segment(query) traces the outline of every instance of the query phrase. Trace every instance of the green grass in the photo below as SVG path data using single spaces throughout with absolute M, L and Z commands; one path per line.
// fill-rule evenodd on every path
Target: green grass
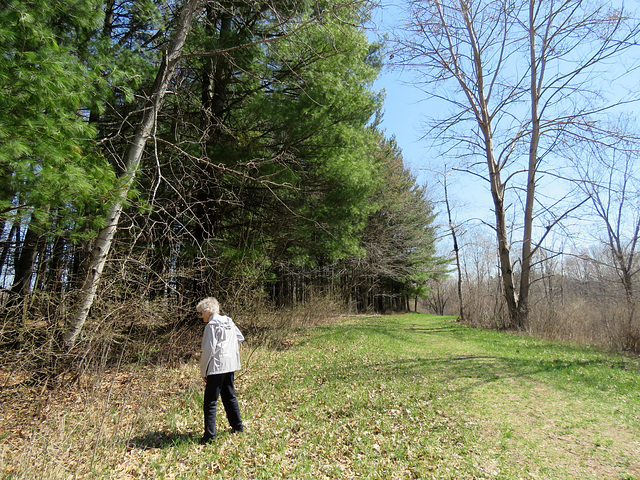
M 229 435 L 223 413 L 218 416 L 220 433 L 214 445 L 200 446 L 202 388 L 195 380 L 179 395 L 149 399 L 164 408 L 141 408 L 133 418 L 104 437 L 90 474 L 80 469 L 65 471 L 72 477 L 181 479 L 220 478 L 291 479 L 350 478 L 373 479 L 585 479 L 640 480 L 640 363 L 637 358 L 607 353 L 597 349 L 552 343 L 512 334 L 468 328 L 445 318 L 422 315 L 406 315 L 389 317 L 353 318 L 345 323 L 314 328 L 296 336 L 292 347 L 284 351 L 244 349 L 244 367 L 236 382 L 247 434 Z M 193 376 L 197 378 L 197 369 L 191 365 Z M 122 415 L 122 407 L 112 415 Z

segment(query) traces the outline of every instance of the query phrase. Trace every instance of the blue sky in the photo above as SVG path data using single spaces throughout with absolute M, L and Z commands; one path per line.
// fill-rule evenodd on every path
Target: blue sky
M 387 138 L 394 137 L 402 151 L 405 164 L 416 176 L 419 184 L 429 186 L 434 200 L 438 201 L 444 197 L 438 182 L 438 177 L 430 170 L 442 166 L 437 157 L 437 153 L 429 149 L 429 140 L 424 138 L 424 125 L 435 105 L 412 81 L 415 72 L 384 67 L 374 86 L 376 90 L 384 90 L 386 95 L 383 108 L 384 115 L 381 127 Z M 450 200 L 456 211 L 464 210 L 464 217 L 474 216 L 485 218 L 491 214 L 489 193 L 478 180 L 464 179 L 459 175 L 450 180 Z M 378 33 L 390 32 L 401 25 L 401 10 L 397 5 L 400 0 L 384 0 L 374 13 L 374 23 Z M 460 181 L 466 182 L 463 186 Z
M 375 86 L 376 90 L 385 90 L 386 95 L 382 128 L 386 133 L 388 137 L 394 136 L 403 153 L 406 162 L 418 176 L 417 169 L 422 168 L 426 153 L 426 142 L 420 139 L 421 135 L 421 123 L 425 120 L 420 103 L 424 96 L 418 88 L 410 83 L 410 72 L 395 70 L 384 67 Z M 390 0 L 386 0 L 376 9 L 374 22 L 378 30 L 383 32 L 392 30 L 400 20 L 399 8 Z
M 386 95 L 383 108 L 384 113 L 381 128 L 388 138 L 394 137 L 402 151 L 405 164 L 416 176 L 419 184 L 427 185 L 431 197 L 436 203 L 436 209 L 442 212 L 444 208 L 441 202 L 444 196 L 439 183 L 441 177 L 433 170 L 443 170 L 445 162 L 452 166 L 456 159 L 443 157 L 434 149 L 429 149 L 430 139 L 424 138 L 426 122 L 432 117 L 443 117 L 438 112 L 438 104 L 411 82 L 416 72 L 409 70 L 395 70 L 385 66 L 374 86 L 375 90 L 384 90 Z M 469 221 L 468 226 L 475 225 L 481 227 L 487 221 L 490 225 L 495 221 L 488 185 L 477 176 L 458 172 L 449 178 L 449 199 L 454 209 L 454 222 L 458 224 Z M 603 96 L 610 96 L 613 106 L 616 100 L 638 98 L 638 72 L 640 68 L 640 59 L 637 48 L 625 52 L 628 57 L 615 59 L 615 63 L 599 65 L 603 70 L 594 69 L 593 73 L 605 75 L 591 78 L 601 80 Z M 575 172 L 565 175 L 562 170 L 570 168 L 570 164 L 551 166 L 551 174 L 539 173 L 537 197 L 554 215 L 569 204 L 561 204 L 570 186 L 562 183 L 562 176 L 571 177 Z M 591 228 L 586 210 L 577 212 L 574 225 L 566 223 L 567 230 L 556 228 L 547 241 L 551 243 L 557 240 L 563 243 L 568 240 L 574 241 L 577 247 L 593 244 L 599 232 Z M 381 4 L 374 12 L 373 23 L 379 33 L 390 33 L 396 28 L 402 28 L 401 11 L 406 0 L 381 0 Z M 510 197 L 510 220 L 514 221 L 518 219 L 519 198 L 512 193 Z M 638 103 L 619 105 L 615 112 L 637 116 Z M 551 218 L 542 207 L 536 207 L 540 226 Z M 515 163 L 505 173 L 517 174 L 521 169 Z M 563 62 L 555 63 L 555 68 L 560 68 L 572 59 L 563 57 Z M 631 0 L 632 9 L 640 9 L 640 2 Z M 446 217 L 441 214 L 436 223 L 446 224 Z M 580 151 L 576 151 L 574 161 L 582 161 Z M 515 180 L 510 185 L 522 186 L 521 177 L 519 185 Z M 489 235 L 493 235 L 490 229 L 485 229 Z M 550 164 L 554 157 L 545 160 Z M 448 245 L 440 245 L 444 250 Z M 474 235 L 481 230 L 475 229 Z
M 420 138 L 423 134 L 421 126 L 426 117 L 423 112 L 424 104 L 420 104 L 424 99 L 424 95 L 417 87 L 405 83 L 407 75 L 401 72 L 384 70 L 375 85 L 376 90 L 385 90 L 386 96 L 384 104 L 384 115 L 381 127 L 389 137 L 394 136 L 402 150 L 405 161 L 418 176 L 417 169 L 423 167 L 428 154 L 427 142 Z

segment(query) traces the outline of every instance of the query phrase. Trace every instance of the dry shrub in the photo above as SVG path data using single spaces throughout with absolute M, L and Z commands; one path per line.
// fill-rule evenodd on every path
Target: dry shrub
M 0 443 L 0 477 L 19 479 L 114 478 L 131 478 L 125 471 L 130 452 L 143 456 L 159 442 L 171 443 L 182 440 L 193 442 L 200 426 L 200 409 L 180 409 L 186 392 L 200 389 L 200 378 L 193 364 L 172 369 L 151 366 L 104 370 L 101 374 L 84 377 L 80 383 L 45 391 L 22 385 L 17 385 L 0 391 L 1 402 L 9 407 L 0 419 L 0 429 L 3 433 Z M 167 412 L 177 411 L 170 426 L 166 424 Z
M 463 289 L 464 312 L 465 316 L 465 323 L 475 327 L 496 329 L 502 329 L 508 322 L 506 307 L 501 289 L 501 284 L 497 280 L 474 283 L 465 282 Z M 451 293 L 449 294 L 451 299 L 446 313 L 453 315 L 459 314 L 459 300 L 456 292 L 450 287 Z
M 600 346 L 614 350 L 640 353 L 640 316 L 638 312 L 632 313 L 624 294 L 610 287 L 605 289 L 598 285 L 599 289 L 592 285 L 588 290 L 583 291 L 571 285 L 564 289 L 558 284 L 555 289 L 545 288 L 538 282 L 531 291 L 528 325 L 526 333 L 544 339 Z M 476 283 L 466 281 L 463 288 L 465 323 L 475 327 L 488 328 L 505 328 L 508 324 L 508 317 L 499 278 Z M 447 307 L 444 313 L 448 315 L 456 315 L 460 312 L 458 299 L 450 283 L 443 289 L 447 294 Z
M 4 353 L 0 367 L 20 378 L 28 377 L 28 382 L 45 383 L 49 387 L 57 387 L 123 364 L 175 365 L 184 363 L 199 353 L 202 331 L 202 322 L 194 309 L 195 301 L 184 305 L 175 304 L 161 298 L 154 301 L 141 301 L 131 298 L 119 300 L 114 296 L 106 299 L 104 295 L 96 301 L 78 342 L 70 352 L 60 343 L 66 322 L 61 320 L 57 310 L 51 306 L 51 299 L 46 294 L 28 298 L 29 308 L 22 309 L 12 317 L 5 316 L 0 333 L 0 339 Z M 291 334 L 302 327 L 329 322 L 345 313 L 345 307 L 336 297 L 310 292 L 306 302 L 292 307 L 275 309 L 262 295 L 254 294 L 243 298 L 235 297 L 230 303 L 221 298 L 222 310 L 234 318 L 250 344 L 280 348 L 287 345 Z
M 588 319 L 583 313 L 587 310 L 584 300 L 578 299 L 570 305 L 557 305 L 543 302 L 535 304 L 530 313 L 528 331 L 532 335 L 550 340 L 554 340 L 571 341 L 577 343 L 592 343 L 593 337 L 593 332 L 591 328 L 592 319 Z
M 171 306 L 162 301 L 154 302 L 137 302 L 129 299 L 119 303 L 107 301 L 97 301 L 74 349 L 68 351 L 60 341 L 66 324 L 51 305 L 53 300 L 47 295 L 39 294 L 29 297 L 25 303 L 30 307 L 5 313 L 0 331 L 0 340 L 3 353 L 0 366 L 6 372 L 10 372 L 6 378 L 21 378 L 28 383 L 40 383 L 50 388 L 74 381 L 87 374 L 93 374 L 122 363 L 135 363 L 174 364 L 186 361 L 199 349 L 201 330 L 194 313 L 190 319 L 183 308 Z
M 122 358 L 127 362 L 135 361 L 139 363 L 170 364 L 188 360 L 199 346 L 201 331 L 199 318 L 191 305 L 186 307 L 173 304 L 162 299 L 154 301 L 144 301 L 126 300 L 122 302 L 101 304 L 92 310 L 91 322 L 85 328 L 82 344 L 92 358 L 102 357 L 104 352 L 112 350 L 112 354 L 107 355 L 112 362 L 115 357 Z
M 62 329 L 61 323 L 54 320 L 57 304 L 56 300 L 46 293 L 26 297 L 18 304 L 7 304 L 2 312 L 0 330 L 0 348 L 2 352 L 0 359 L 0 367 L 6 373 L 0 386 L 4 386 L 13 382 L 18 378 L 24 381 L 39 383 L 54 375 L 61 370 L 61 365 L 64 360 L 60 340 Z
M 632 317 L 626 305 L 612 298 L 595 297 L 590 299 L 582 296 L 576 296 L 561 303 L 557 302 L 538 302 L 531 310 L 529 321 L 529 331 L 532 335 L 551 340 L 567 341 L 575 343 L 595 345 L 619 351 L 631 351 L 636 353 L 640 351 L 640 331 L 637 327 L 637 317 Z
M 266 301 L 254 302 L 251 308 L 237 308 L 234 318 L 239 327 L 245 334 L 249 343 L 263 345 L 276 348 L 286 347 L 289 343 L 289 337 L 301 328 L 329 323 L 339 319 L 347 312 L 347 308 L 339 298 L 331 295 L 309 292 L 306 302 L 290 307 L 275 308 Z

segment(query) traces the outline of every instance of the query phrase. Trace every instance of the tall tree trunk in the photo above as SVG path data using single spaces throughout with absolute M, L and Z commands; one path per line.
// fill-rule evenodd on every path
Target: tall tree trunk
M 147 140 L 151 135 L 163 100 L 191 26 L 193 16 L 201 0 L 185 0 L 172 38 L 163 54 L 162 62 L 155 80 L 149 101 L 136 133 L 127 151 L 125 169 L 117 196 L 107 218 L 107 224 L 98 234 L 93 246 L 91 257 L 86 278 L 81 291 L 77 309 L 64 336 L 65 345 L 69 348 L 73 346 L 82 329 L 94 300 L 95 296 L 114 236 L 117 230 L 118 222 L 123 209 L 123 204 L 134 181 Z
M 228 84 L 230 79 L 229 64 L 224 56 L 215 56 L 206 59 L 203 69 L 203 89 L 202 94 L 203 128 L 210 143 L 220 142 L 220 134 L 223 130 L 223 118 L 227 107 L 226 103 Z M 230 48 L 229 39 L 232 26 L 232 18 L 226 9 L 220 10 L 219 6 L 207 5 L 207 17 L 209 21 L 206 27 L 206 31 L 211 38 L 218 36 L 218 48 Z
M 505 187 L 501 179 L 499 167 L 494 155 L 490 117 L 485 104 L 483 108 L 483 118 L 486 119 L 482 127 L 485 141 L 486 157 L 489 172 L 490 186 L 496 221 L 496 230 L 498 245 L 498 253 L 504 297 L 507 304 L 510 325 L 518 324 L 518 299 L 516 291 L 512 264 L 504 199 Z
M 544 76 L 544 63 L 542 63 L 540 71 L 538 71 L 538 61 L 536 47 L 536 33 L 534 25 L 536 2 L 531 0 L 529 4 L 529 14 L 530 78 L 531 122 L 532 128 L 528 162 L 522 251 L 522 263 L 517 313 L 515 327 L 522 329 L 527 327 L 529 312 L 529 298 L 531 269 L 533 252 L 532 245 L 532 238 L 536 176 L 538 165 L 538 147 L 540 139 L 540 125 L 539 110 L 540 88 L 539 84 Z
M 30 225 L 23 240 L 19 256 L 14 268 L 14 280 L 11 288 L 11 292 L 21 296 L 29 293 L 34 265 L 37 255 L 37 245 L 39 237 L 32 224 Z
M 489 175 L 490 189 L 493 202 L 496 221 L 496 230 L 498 245 L 498 252 L 504 298 L 507 304 L 510 325 L 518 324 L 518 298 L 515 286 L 508 234 L 508 230 L 506 218 L 506 210 L 504 202 L 505 186 L 501 178 L 501 168 L 495 156 L 493 140 L 492 116 L 489 109 L 488 99 L 485 95 L 484 70 L 481 55 L 481 47 L 474 28 L 473 20 L 469 15 L 469 9 L 463 4 L 462 12 L 473 53 L 474 70 L 477 93 L 477 104 L 473 97 L 473 94 L 465 83 L 461 83 L 462 87 L 473 106 L 478 124 L 483 136 L 485 154 Z
M 63 235 L 57 235 L 52 247 L 49 262 L 49 266 L 46 270 L 42 280 L 39 280 L 39 288 L 45 290 L 58 293 L 62 292 L 62 268 L 65 243 L 65 239 Z
M 13 239 L 17 232 L 18 228 L 18 221 L 16 221 L 11 224 L 11 227 L 8 233 L 0 254 L 0 277 L 1 277 L 7 262 Z
M 446 177 L 446 173 L 445 172 L 444 183 L 445 204 L 447 210 L 449 225 L 451 232 L 453 243 L 453 247 L 455 255 L 457 273 L 458 277 L 457 282 L 457 289 L 459 304 L 459 321 L 464 321 L 465 319 L 464 307 L 462 291 L 462 272 L 456 231 L 453 224 L 450 205 L 448 197 L 448 189 Z

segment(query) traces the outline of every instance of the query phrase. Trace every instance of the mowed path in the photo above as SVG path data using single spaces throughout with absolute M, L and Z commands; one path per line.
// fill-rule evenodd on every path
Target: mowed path
M 252 427 L 258 437 L 273 435 L 283 440 L 273 451 L 291 477 L 308 475 L 298 464 L 301 458 L 330 478 L 573 479 L 640 479 L 640 370 L 637 358 L 613 355 L 594 349 L 555 344 L 513 334 L 467 328 L 446 318 L 423 315 L 392 316 L 351 318 L 344 324 L 318 327 L 296 342 L 290 350 L 255 360 L 247 366 L 244 393 Z M 259 378 L 268 372 L 268 380 Z

